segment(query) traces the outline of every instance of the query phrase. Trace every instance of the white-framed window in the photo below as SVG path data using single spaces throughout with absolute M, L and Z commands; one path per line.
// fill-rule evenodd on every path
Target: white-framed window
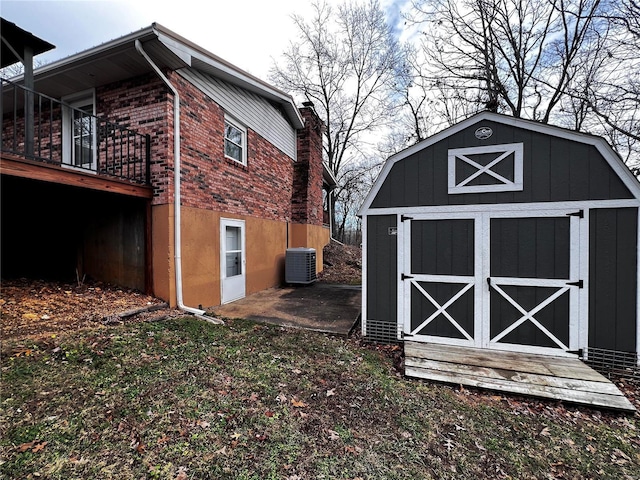
M 448 194 L 454 194 L 512 191 L 523 191 L 523 143 L 518 143 L 453 149 L 448 150 Z
M 247 164 L 247 131 L 240 123 L 225 115 L 224 138 L 224 151 L 225 157 L 233 160 L 245 165 Z
M 68 166 L 91 170 L 96 170 L 97 160 L 97 125 L 95 115 L 95 93 L 93 89 L 65 97 L 61 100 L 69 106 L 63 107 L 63 122 L 62 126 L 63 134 L 63 164 Z

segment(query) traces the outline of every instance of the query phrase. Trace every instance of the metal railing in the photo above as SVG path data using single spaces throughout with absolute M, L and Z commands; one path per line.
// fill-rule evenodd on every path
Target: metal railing
M 78 171 L 117 178 L 144 185 L 150 185 L 150 136 L 129 129 L 117 123 L 108 121 L 56 99 L 16 84 L 5 79 L 1 79 L 0 108 L 2 112 L 2 132 L 1 151 L 24 159 L 62 166 Z

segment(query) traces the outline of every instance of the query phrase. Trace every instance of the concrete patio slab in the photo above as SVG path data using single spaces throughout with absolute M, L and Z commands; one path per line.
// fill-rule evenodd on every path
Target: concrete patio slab
M 361 299 L 361 286 L 315 283 L 310 285 L 267 289 L 231 303 L 213 308 L 212 311 L 216 316 L 226 318 L 242 318 L 267 323 L 290 327 L 294 327 L 347 336 L 355 325 L 360 315 Z

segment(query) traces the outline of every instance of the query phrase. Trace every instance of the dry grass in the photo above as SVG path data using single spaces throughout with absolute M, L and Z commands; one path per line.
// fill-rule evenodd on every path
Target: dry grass
M 81 331 L 36 341 L 30 339 L 3 341 L 2 394 L 0 413 L 0 477 L 5 478 L 136 478 L 202 479 L 211 478 L 260 479 L 589 479 L 637 479 L 640 471 L 640 417 L 615 414 L 404 379 L 393 367 L 398 347 L 369 347 L 357 341 L 235 320 L 222 327 L 188 318 L 156 322 L 142 322 Z

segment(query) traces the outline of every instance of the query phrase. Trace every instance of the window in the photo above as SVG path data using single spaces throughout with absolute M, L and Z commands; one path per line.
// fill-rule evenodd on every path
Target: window
M 236 122 L 228 118 L 225 118 L 224 148 L 225 156 L 226 157 L 245 165 L 247 164 L 246 145 L 246 129 L 242 127 Z
M 63 163 L 70 166 L 92 170 L 96 170 L 96 160 L 97 138 L 95 114 L 95 101 L 93 91 L 73 95 L 62 100 L 70 106 L 63 108 Z

